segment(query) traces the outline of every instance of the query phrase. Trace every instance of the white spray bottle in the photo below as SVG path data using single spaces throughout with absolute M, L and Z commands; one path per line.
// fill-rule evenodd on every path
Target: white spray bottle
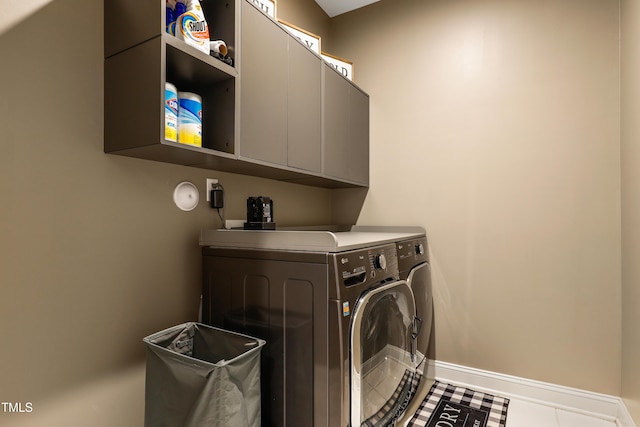
M 176 18 L 175 35 L 178 38 L 208 54 L 210 50 L 208 26 L 201 6 L 198 0 L 189 0 L 187 6 L 187 11 Z

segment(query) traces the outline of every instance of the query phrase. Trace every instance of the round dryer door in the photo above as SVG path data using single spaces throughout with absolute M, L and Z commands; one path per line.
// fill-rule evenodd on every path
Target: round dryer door
M 385 426 L 400 415 L 411 397 L 415 375 L 415 304 L 413 294 L 406 281 L 395 281 L 369 290 L 361 295 L 354 309 L 350 331 L 351 387 L 351 426 Z

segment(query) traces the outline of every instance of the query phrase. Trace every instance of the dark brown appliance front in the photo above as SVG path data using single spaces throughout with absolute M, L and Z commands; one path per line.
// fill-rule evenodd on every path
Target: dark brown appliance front
M 203 247 L 203 322 L 211 325 L 257 337 L 266 340 L 261 359 L 262 423 L 263 427 L 344 427 L 350 424 L 350 339 L 349 330 L 353 312 L 359 299 L 366 291 L 398 280 L 398 268 L 395 243 L 337 253 L 288 251 Z
M 262 426 L 324 426 L 337 425 L 329 423 L 328 344 L 328 313 L 327 254 L 288 254 L 287 259 L 276 260 L 265 258 L 265 254 L 259 251 L 232 252 L 222 249 L 204 248 L 203 297 L 203 322 L 211 325 L 265 339 L 268 343 L 263 350 L 261 360 Z

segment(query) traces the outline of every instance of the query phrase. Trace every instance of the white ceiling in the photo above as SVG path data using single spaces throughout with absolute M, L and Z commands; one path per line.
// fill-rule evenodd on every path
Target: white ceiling
M 380 0 L 315 0 L 321 7 L 329 17 L 333 17 L 376 2 Z

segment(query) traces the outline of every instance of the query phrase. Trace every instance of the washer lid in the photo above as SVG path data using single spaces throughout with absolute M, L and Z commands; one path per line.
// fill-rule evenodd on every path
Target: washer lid
M 325 252 L 339 252 L 384 244 L 417 237 L 424 236 L 424 231 L 416 228 L 414 232 L 408 230 L 400 231 L 346 231 L 334 232 L 330 231 L 302 230 L 202 230 L 200 237 L 200 246 L 209 246 L 254 249 Z

